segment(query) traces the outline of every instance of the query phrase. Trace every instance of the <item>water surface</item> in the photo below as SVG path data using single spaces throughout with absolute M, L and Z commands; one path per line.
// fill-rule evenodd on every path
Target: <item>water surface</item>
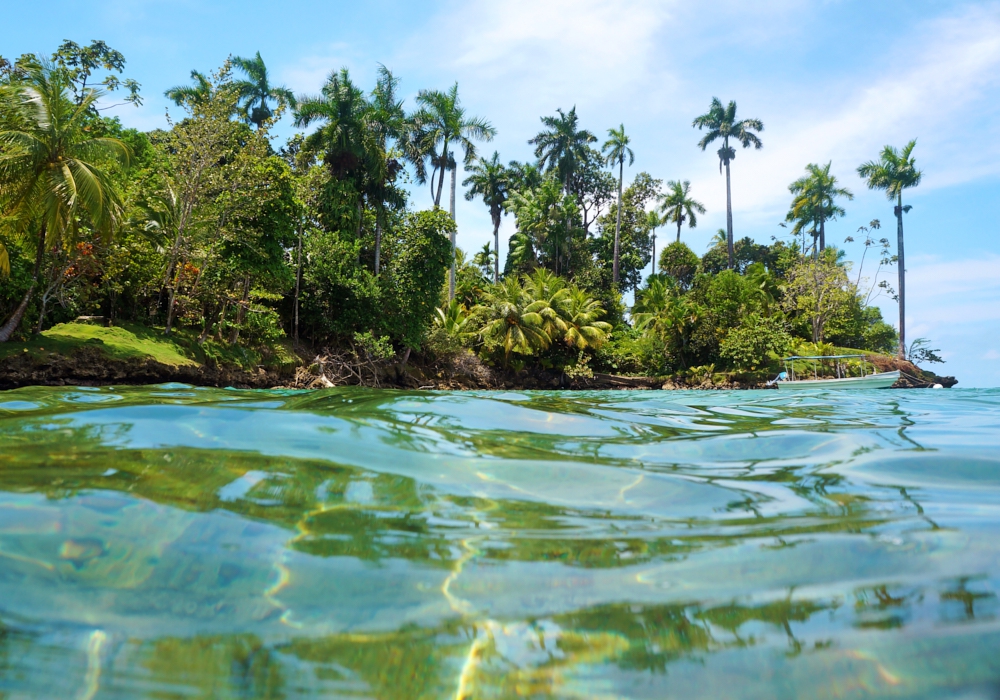
M 412 393 L 353 389 L 293 393 L 166 387 L 32 388 L 0 393 L 0 698 L 741 698 L 1000 698 L 1000 390 L 817 392 Z

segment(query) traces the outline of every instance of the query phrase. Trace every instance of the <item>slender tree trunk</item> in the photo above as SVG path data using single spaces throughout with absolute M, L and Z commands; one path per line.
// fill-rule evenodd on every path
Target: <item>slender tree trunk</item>
M 499 237 L 500 217 L 499 212 L 494 217 L 494 253 L 495 257 L 494 262 L 494 283 L 499 284 Z
M 298 345 L 299 341 L 299 318 L 300 296 L 302 268 L 303 224 L 300 222 L 298 233 L 297 251 L 296 274 L 295 296 L 294 303 L 294 321 L 293 336 L 295 344 Z M 378 263 L 378 258 L 376 252 L 376 267 Z
M 613 257 L 613 283 L 617 286 L 619 282 L 619 265 L 620 243 L 620 229 L 622 210 L 623 172 L 623 159 L 620 159 L 620 170 L 616 224 Z
M 734 250 L 734 242 L 733 223 L 731 199 L 731 189 L 730 166 L 728 157 L 725 162 L 727 194 L 727 237 L 728 265 L 729 269 L 733 269 L 735 265 L 734 262 L 735 255 Z M 726 145 L 728 148 L 728 140 Z
M 652 275 L 656 275 L 656 249 L 655 245 L 656 241 L 655 227 L 652 234 Z
M 456 230 L 454 226 L 450 234 L 451 250 L 451 263 L 449 281 L 449 301 L 454 299 L 456 287 Z M 455 168 L 452 168 L 451 181 L 450 206 L 450 214 L 454 223 L 455 220 L 455 199 L 456 193 L 457 163 Z
M 682 220 L 678 220 L 677 225 L 677 232 L 676 243 L 680 243 L 681 230 L 682 226 Z
M 381 226 L 381 217 L 377 209 L 376 211 L 375 249 L 375 262 L 374 267 L 375 275 L 378 276 L 380 272 L 380 254 L 382 233 Z
M 822 208 L 819 214 L 821 214 L 820 219 L 819 246 L 820 253 L 825 250 L 825 220 L 822 215 Z
M 906 352 L 905 333 L 905 266 L 902 199 L 900 191 L 897 200 L 896 212 L 897 220 L 898 273 L 899 299 L 899 341 L 898 358 L 901 360 L 905 359 Z
M 440 168 L 437 192 L 436 192 L 434 200 L 434 205 L 436 208 L 440 207 L 440 200 L 444 184 L 444 172 L 447 166 L 447 150 L 448 144 L 446 140 L 443 144 L 442 152 L 443 154 Z
M 12 315 L 0 329 L 0 343 L 8 342 L 21 323 L 38 284 L 45 250 L 46 226 L 43 224 L 40 230 L 32 283 Z
M 250 276 L 246 275 L 243 288 L 242 302 L 237 310 L 237 317 L 235 326 L 231 334 L 230 340 L 230 344 L 236 344 L 238 340 L 240 332 L 240 327 L 244 322 L 246 317 L 251 281 Z

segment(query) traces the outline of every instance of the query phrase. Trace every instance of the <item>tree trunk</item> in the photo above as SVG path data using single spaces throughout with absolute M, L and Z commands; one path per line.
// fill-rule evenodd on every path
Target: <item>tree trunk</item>
M 26 311 L 34 292 L 37 283 L 33 281 L 20 303 L 6 323 L 0 329 L 0 343 L 8 342 L 13 334 L 17 329 Z
M 656 240 L 655 229 L 654 227 L 652 235 L 652 275 L 656 275 L 656 250 L 655 246 Z
M 727 237 L 728 265 L 729 269 L 733 269 L 735 265 L 734 260 L 735 256 L 734 251 L 734 241 L 731 196 L 730 164 L 728 158 L 725 160 L 727 195 Z M 728 140 L 726 145 L 728 148 Z
M 33 281 L 22 300 L 9 319 L 0 329 L 0 343 L 8 342 L 19 326 L 25 314 L 35 289 L 38 285 L 45 249 L 45 242 L 47 231 L 46 227 L 43 223 L 40 230 L 36 253 L 36 258 L 34 268 Z
M 233 329 L 229 342 L 234 345 L 237 343 L 240 332 L 240 327 L 244 322 L 246 317 L 251 281 L 249 274 L 245 278 L 242 298 L 242 302 L 237 310 L 237 317 L 235 326 Z
M 616 287 L 619 282 L 619 265 L 620 243 L 620 229 L 622 210 L 623 172 L 623 159 L 620 159 L 620 173 L 618 193 L 618 199 L 616 223 L 613 257 L 613 281 Z
M 294 305 L 294 321 L 293 336 L 295 344 L 298 345 L 299 341 L 299 317 L 300 295 L 302 268 L 302 258 L 303 226 L 300 221 L 298 233 L 295 294 Z M 378 264 L 378 254 L 376 251 L 376 268 Z
M 897 225 L 898 266 L 899 306 L 899 341 L 898 358 L 901 360 L 905 359 L 906 354 L 905 331 L 905 266 L 902 198 L 899 192 L 896 209 Z
M 682 226 L 682 220 L 678 220 L 677 225 L 677 232 L 676 243 L 680 243 L 681 230 Z
M 454 227 L 450 234 L 451 250 L 452 251 L 449 281 L 449 301 L 454 299 L 455 295 L 456 285 L 456 231 Z M 452 169 L 451 180 L 450 207 L 450 214 L 454 223 L 455 220 L 455 201 L 456 191 L 457 163 L 456 167 Z M 442 172 L 442 185 L 443 183 L 443 170 Z
M 494 284 L 499 284 L 499 237 L 500 217 L 499 212 L 494 217 L 494 244 L 495 242 L 494 253 L 495 257 L 494 262 Z
M 820 221 L 819 244 L 819 248 L 820 252 L 825 251 L 825 220 L 822 214 L 822 208 L 820 211 Z
M 440 168 L 437 192 L 434 197 L 434 204 L 435 208 L 440 208 L 440 200 L 444 184 L 444 171 L 447 165 L 447 148 L 448 144 L 446 140 L 443 144 L 442 152 L 443 154 Z
M 375 249 L 375 260 L 374 267 L 375 275 L 378 276 L 380 272 L 380 254 L 382 233 L 381 228 L 381 217 L 377 209 L 376 211 Z

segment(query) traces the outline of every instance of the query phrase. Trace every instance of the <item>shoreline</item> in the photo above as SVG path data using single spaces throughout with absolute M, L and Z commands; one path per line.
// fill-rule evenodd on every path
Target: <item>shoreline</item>
M 173 365 L 146 358 L 111 358 L 98 347 L 82 347 L 68 355 L 52 352 L 43 357 L 33 354 L 12 354 L 0 359 L 0 391 L 33 386 L 70 386 L 151 385 L 175 382 L 205 387 L 255 389 L 315 389 L 345 386 L 407 390 L 558 390 L 571 391 L 594 390 L 748 390 L 769 388 L 760 380 L 714 382 L 711 376 L 697 383 L 672 377 L 631 376 L 596 373 L 591 377 L 569 377 L 564 373 L 552 370 L 509 372 L 492 371 L 479 363 L 453 363 L 447 367 L 416 363 L 386 365 L 365 381 L 365 376 L 351 381 L 330 382 L 324 372 L 316 373 L 315 365 L 286 366 L 278 369 L 261 367 L 255 372 L 233 366 L 211 366 L 196 363 Z M 881 371 L 902 370 L 903 376 L 896 388 L 926 388 L 938 383 L 948 389 L 958 383 L 954 377 L 943 377 L 891 358 L 874 357 L 870 359 Z

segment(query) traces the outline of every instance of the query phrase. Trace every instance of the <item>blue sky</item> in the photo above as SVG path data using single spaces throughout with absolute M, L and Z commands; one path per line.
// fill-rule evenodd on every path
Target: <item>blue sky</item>
M 482 150 L 498 149 L 503 160 L 530 158 L 528 140 L 539 128 L 539 116 L 576 105 L 584 126 L 603 137 L 609 127 L 624 123 L 637 153 L 633 173 L 643 169 L 662 179 L 687 179 L 709 212 L 683 237 L 699 254 L 725 219 L 725 188 L 714 153 L 701 153 L 691 122 L 715 96 L 738 101 L 740 115 L 760 118 L 765 124 L 763 151 L 740 151 L 733 165 L 734 232 L 768 243 L 789 206 L 788 186 L 809 162 L 833 161 L 833 173 L 856 194 L 844 219 L 829 226 L 828 241 L 838 243 L 875 217 L 883 222 L 882 234 L 894 236 L 892 209 L 881 194 L 865 190 L 854 169 L 887 144 L 900 145 L 917 137 L 916 160 L 925 173 L 923 183 L 906 198 L 914 208 L 906 220 L 909 337 L 928 336 L 948 361 L 940 371 L 958 376 L 962 386 L 1000 386 L 1000 246 L 994 210 L 1000 191 L 1000 2 L 861 1 L 719 0 L 715 3 L 570 0 L 511 0 L 507 2 L 301 2 L 292 4 L 179 0 L 96 0 L 85 5 L 58 0 L 44 4 L 44 16 L 29 2 L 6 8 L 7 27 L 0 54 L 11 58 L 27 51 L 50 53 L 63 38 L 83 43 L 100 37 L 127 56 L 127 75 L 142 82 L 145 106 L 115 110 L 125 124 L 146 129 L 165 125 L 163 90 L 187 81 L 190 69 L 211 70 L 229 56 L 261 52 L 276 80 L 299 92 L 316 92 L 328 72 L 346 65 L 360 84 L 370 88 L 380 61 L 400 76 L 409 99 L 421 88 L 445 88 L 457 80 L 468 111 L 488 118 L 498 129 L 497 139 Z M 460 199 L 457 214 L 460 246 L 474 250 L 492 238 L 486 208 Z M 414 206 L 429 205 L 429 190 L 414 191 Z M 897 317 L 895 303 L 881 299 L 887 320 Z M 860 255 L 859 244 L 845 246 L 852 260 Z M 513 229 L 504 221 L 501 244 Z

